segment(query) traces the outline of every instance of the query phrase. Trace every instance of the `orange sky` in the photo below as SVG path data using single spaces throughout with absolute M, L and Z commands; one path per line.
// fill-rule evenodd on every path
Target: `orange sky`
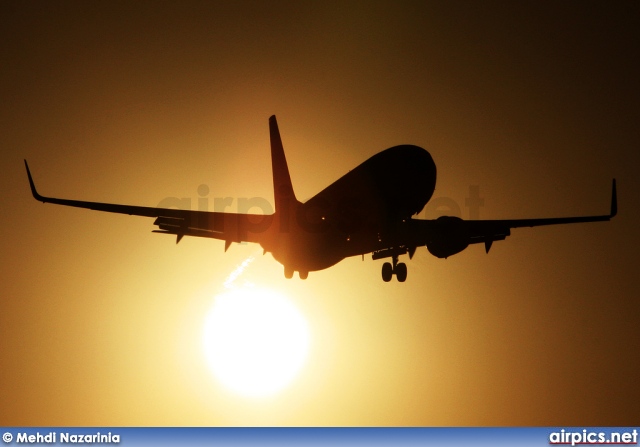
M 364 2 L 360 3 L 124 2 L 4 2 L 0 6 L 0 133 L 1 203 L 0 238 L 0 425 L 632 425 L 638 423 L 640 318 L 638 262 L 639 177 L 638 3 L 634 2 Z M 410 262 L 407 283 L 380 281 L 381 261 L 348 259 L 305 280 L 285 280 L 281 266 L 269 256 L 259 257 L 244 273 L 247 280 L 286 293 L 308 319 L 313 340 L 309 360 L 297 380 L 282 395 L 262 400 L 238 398 L 221 387 L 208 372 L 200 345 L 201 321 L 227 276 L 247 257 L 261 253 L 258 246 L 233 245 L 226 254 L 221 241 L 186 238 L 176 247 L 174 238 L 151 233 L 153 220 L 36 203 L 30 196 L 22 159 L 27 158 L 40 192 L 50 196 L 153 206 L 170 196 L 198 201 L 198 185 L 207 184 L 211 207 L 215 197 L 272 197 L 267 118 L 276 113 L 297 197 L 305 200 L 373 154 L 396 144 L 413 144 L 429 149 L 439 169 L 435 197 L 451 198 L 469 218 L 465 202 L 471 185 L 478 185 L 485 201 L 480 218 L 519 218 L 603 214 L 608 211 L 611 178 L 618 178 L 620 214 L 610 223 L 514 230 L 506 241 L 495 243 L 488 257 L 478 245 L 446 260 L 435 259 L 422 247 Z M 421 217 L 436 217 L 432 208 Z

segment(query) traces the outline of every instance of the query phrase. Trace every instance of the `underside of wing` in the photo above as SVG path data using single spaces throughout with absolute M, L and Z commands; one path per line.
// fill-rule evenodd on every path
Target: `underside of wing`
M 168 215 L 162 212 L 153 223 L 159 227 L 153 232 L 176 235 L 178 243 L 185 236 L 192 236 L 225 240 L 225 251 L 232 242 L 249 242 L 262 243 L 273 222 L 273 215 L 266 215 L 208 212 L 173 210 L 168 211 L 180 211 L 181 216 Z
M 157 218 L 154 223 L 159 228 L 153 232 L 176 235 L 178 243 L 182 237 L 187 236 L 207 237 L 226 241 L 225 250 L 233 242 L 254 242 L 261 243 L 272 223 L 273 215 L 261 215 L 197 211 L 177 209 L 148 207 L 64 199 L 42 196 L 37 191 L 26 160 L 25 164 L 32 193 L 35 199 L 42 202 L 114 213 Z
M 617 214 L 617 202 L 616 183 L 614 178 L 612 186 L 612 191 L 610 213 L 605 215 L 553 218 L 502 220 L 464 220 L 458 217 L 444 216 L 434 220 L 415 220 L 411 222 L 413 226 L 409 239 L 410 243 L 426 246 L 433 255 L 443 259 L 464 250 L 469 244 L 484 243 L 486 252 L 490 250 L 492 243 L 504 239 L 511 234 L 511 229 L 516 228 L 604 221 L 608 221 Z

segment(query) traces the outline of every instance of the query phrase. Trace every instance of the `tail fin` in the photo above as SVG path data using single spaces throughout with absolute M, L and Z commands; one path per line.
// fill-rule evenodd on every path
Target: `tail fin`
M 275 205 L 275 213 L 282 212 L 298 202 L 294 193 L 281 139 L 275 115 L 269 117 L 272 165 Z

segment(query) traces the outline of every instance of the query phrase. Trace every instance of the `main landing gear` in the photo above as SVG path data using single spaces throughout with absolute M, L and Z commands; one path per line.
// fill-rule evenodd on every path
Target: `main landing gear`
M 393 255 L 392 259 L 393 263 L 385 262 L 382 267 L 382 278 L 384 282 L 389 282 L 394 274 L 399 282 L 405 282 L 407 275 L 407 267 L 405 263 L 398 263 L 398 257 Z
M 293 276 L 294 272 L 293 268 L 285 266 L 284 269 L 284 275 L 286 279 L 291 279 Z M 309 272 L 307 271 L 299 271 L 299 275 L 300 279 L 304 280 L 307 279 Z

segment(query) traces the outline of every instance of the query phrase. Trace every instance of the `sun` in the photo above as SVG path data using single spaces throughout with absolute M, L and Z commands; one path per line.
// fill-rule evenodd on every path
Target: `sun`
M 215 376 L 228 388 L 238 394 L 249 397 L 264 397 L 272 395 L 286 387 L 301 369 L 307 357 L 309 346 L 309 331 L 307 322 L 291 301 L 271 290 L 249 285 L 245 285 L 231 289 L 216 297 L 213 306 L 205 318 L 203 336 L 203 346 L 208 363 Z

